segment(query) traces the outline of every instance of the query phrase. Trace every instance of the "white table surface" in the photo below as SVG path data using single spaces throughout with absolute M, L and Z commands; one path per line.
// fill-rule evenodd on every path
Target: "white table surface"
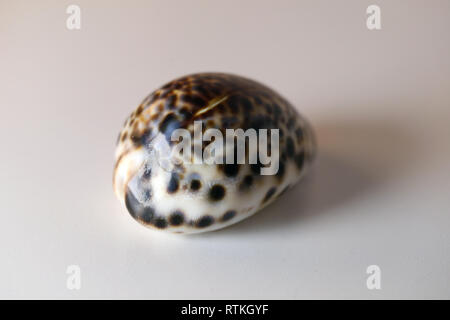
M 279 298 L 450 298 L 450 1 L 441 1 L 125 1 L 0 1 L 0 131 L 2 139 L 0 170 L 0 298 L 150 298 L 154 299 Z M 193 236 L 172 236 L 146 229 L 134 221 L 119 204 L 112 191 L 113 156 L 116 138 L 126 116 L 154 89 L 177 76 L 200 71 L 224 71 L 255 78 L 281 92 L 315 126 L 320 149 L 315 167 L 304 181 L 278 201 L 246 221 L 222 231 Z M 366 7 L 374 3 L 381 7 L 382 30 L 369 31 L 366 26 Z M 68 31 L 66 7 L 73 3 L 81 7 L 81 30 Z M 381 270 L 381 290 L 366 289 L 366 267 L 377 264 Z M 81 290 L 67 290 L 67 265 L 78 265 L 81 269 Z

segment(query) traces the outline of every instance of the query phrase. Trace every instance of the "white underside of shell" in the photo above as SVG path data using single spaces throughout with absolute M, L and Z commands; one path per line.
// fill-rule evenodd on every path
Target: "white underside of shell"
M 147 149 L 139 148 L 130 152 L 123 157 L 118 165 L 114 179 L 115 193 L 125 207 L 125 196 L 127 187 L 140 202 L 144 206 L 151 206 L 159 216 L 168 219 L 173 212 L 179 211 L 183 213 L 185 221 L 197 221 L 206 215 L 214 217 L 214 223 L 209 226 L 200 228 L 185 223 L 179 226 L 168 226 L 164 231 L 188 234 L 217 230 L 231 225 L 247 218 L 271 203 L 288 187 L 293 186 L 307 171 L 310 162 L 306 161 L 300 172 L 293 161 L 287 161 L 285 167 L 285 174 L 281 181 L 275 176 L 260 176 L 255 178 L 253 184 L 249 190 L 243 191 L 239 189 L 239 180 L 226 178 L 216 165 L 200 164 L 184 164 L 185 169 L 184 176 L 188 177 L 195 173 L 203 186 L 196 192 L 189 191 L 189 179 L 184 179 L 180 182 L 179 189 L 174 193 L 167 193 L 167 187 L 171 178 L 171 173 L 165 166 L 154 160 Z M 209 201 L 208 196 L 208 191 L 214 184 L 219 184 L 225 187 L 226 191 L 225 197 L 219 201 Z M 142 181 L 140 172 L 147 167 L 151 167 L 151 178 L 146 181 Z M 304 142 L 305 153 L 312 154 L 314 146 L 313 141 L 309 140 Z M 220 221 L 224 214 L 231 210 L 236 211 L 235 217 L 227 221 Z M 276 186 L 276 191 L 265 203 L 263 200 L 269 190 Z M 148 200 L 142 195 L 143 190 L 151 190 L 151 196 Z M 152 161 L 151 165 L 147 161 Z

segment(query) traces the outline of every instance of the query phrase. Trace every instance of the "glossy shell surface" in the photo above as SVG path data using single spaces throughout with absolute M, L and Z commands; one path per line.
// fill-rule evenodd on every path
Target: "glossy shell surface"
M 221 73 L 200 73 L 186 76 L 172 81 L 151 93 L 128 117 L 118 139 L 115 156 L 113 184 L 117 197 L 133 218 L 144 225 L 155 229 L 177 233 L 196 233 L 220 229 L 247 218 L 276 199 L 287 189 L 293 186 L 305 173 L 314 157 L 315 149 L 314 137 L 310 126 L 287 101 L 273 90 L 255 81 L 238 76 Z M 182 128 L 194 133 L 194 122 L 201 122 L 203 132 L 210 128 L 218 129 L 225 134 L 225 129 L 279 129 L 278 170 L 275 175 L 261 175 L 261 162 L 254 164 L 213 164 L 177 163 L 168 165 L 156 160 L 155 152 L 160 149 L 174 146 L 171 136 L 175 129 Z M 208 143 L 203 142 L 200 148 L 203 152 Z

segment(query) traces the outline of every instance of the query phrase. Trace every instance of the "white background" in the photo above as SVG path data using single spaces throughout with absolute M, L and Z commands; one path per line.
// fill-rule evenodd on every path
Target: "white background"
M 2 138 L 0 168 L 0 298 L 288 298 L 450 298 L 450 1 L 72 1 L 0 1 L 0 133 Z M 115 141 L 124 120 L 149 92 L 178 76 L 201 71 L 231 72 L 258 80 L 281 92 L 314 125 L 319 141 L 319 157 L 308 178 L 272 205 L 242 223 L 225 230 L 196 236 L 170 236 L 147 229 L 135 222 L 119 204 L 112 191 L 112 172 Z M 375 3 L 381 7 L 382 30 L 370 32 L 366 27 L 366 7 Z M 77 3 L 81 8 L 82 30 L 70 31 L 66 29 L 66 6 Z M 66 267 L 72 264 L 81 266 L 81 291 L 71 291 L 66 288 Z M 381 290 L 366 289 L 366 268 L 373 263 L 382 268 Z

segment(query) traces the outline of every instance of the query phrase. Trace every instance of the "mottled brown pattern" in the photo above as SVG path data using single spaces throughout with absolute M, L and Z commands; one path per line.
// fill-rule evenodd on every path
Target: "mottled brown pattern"
M 222 119 L 219 129 L 235 128 L 241 128 L 245 130 L 249 128 L 278 128 L 282 131 L 292 133 L 292 137 L 297 143 L 301 142 L 302 131 L 301 124 L 296 123 L 297 115 L 295 109 L 283 98 L 271 89 L 254 81 L 242 77 L 219 73 L 205 73 L 186 76 L 175 80 L 168 83 L 148 96 L 130 116 L 127 121 L 121 134 L 121 141 L 127 140 L 128 132 L 131 132 L 130 139 L 135 146 L 140 146 L 145 135 L 156 135 L 158 127 L 161 131 L 167 130 L 167 125 L 172 122 L 176 127 L 192 129 L 193 120 L 204 120 L 204 130 L 214 127 L 216 116 Z M 226 96 L 226 100 L 207 112 L 196 115 L 201 109 L 206 107 L 212 99 L 219 99 Z M 280 143 L 280 148 L 286 143 L 283 137 Z
M 138 107 L 128 118 L 119 136 L 116 155 L 115 177 L 118 165 L 129 152 L 146 147 L 158 133 L 164 134 L 169 142 L 172 132 L 178 128 L 185 128 L 192 132 L 194 121 L 201 120 L 203 124 L 203 130 L 210 128 L 218 128 L 225 136 L 225 129 L 279 129 L 280 137 L 280 156 L 279 171 L 275 177 L 264 177 L 264 179 L 271 179 L 273 186 L 262 193 L 261 203 L 270 202 L 278 192 L 277 186 L 282 184 L 286 178 L 285 170 L 287 162 L 293 163 L 301 172 L 305 162 L 309 162 L 314 154 L 314 147 L 305 148 L 305 141 L 314 142 L 307 123 L 286 100 L 273 90 L 252 80 L 233 75 L 221 73 L 202 73 L 185 76 L 169 82 L 146 97 Z M 164 213 L 166 218 L 151 210 L 151 218 L 147 209 L 145 218 L 133 216 L 142 223 L 160 228 L 172 228 L 187 224 L 193 228 L 205 228 L 213 224 L 232 219 L 240 214 L 231 208 L 226 215 L 217 219 L 209 215 L 194 221 L 180 211 L 175 214 Z M 170 177 L 167 185 L 161 186 L 170 194 L 181 192 L 197 193 L 205 189 L 209 196 L 205 197 L 205 201 L 220 201 L 227 196 L 227 187 L 220 185 L 206 188 L 199 172 L 200 179 L 187 180 L 181 173 L 185 171 L 182 165 Z M 221 171 L 224 179 L 232 179 L 243 196 L 258 183 L 261 164 L 251 165 L 239 165 L 217 165 L 217 169 Z M 130 199 L 126 206 L 130 210 Z M 202 150 L 206 147 L 207 143 L 203 143 Z M 128 180 L 123 182 L 127 186 Z M 150 174 L 146 179 L 151 179 Z

